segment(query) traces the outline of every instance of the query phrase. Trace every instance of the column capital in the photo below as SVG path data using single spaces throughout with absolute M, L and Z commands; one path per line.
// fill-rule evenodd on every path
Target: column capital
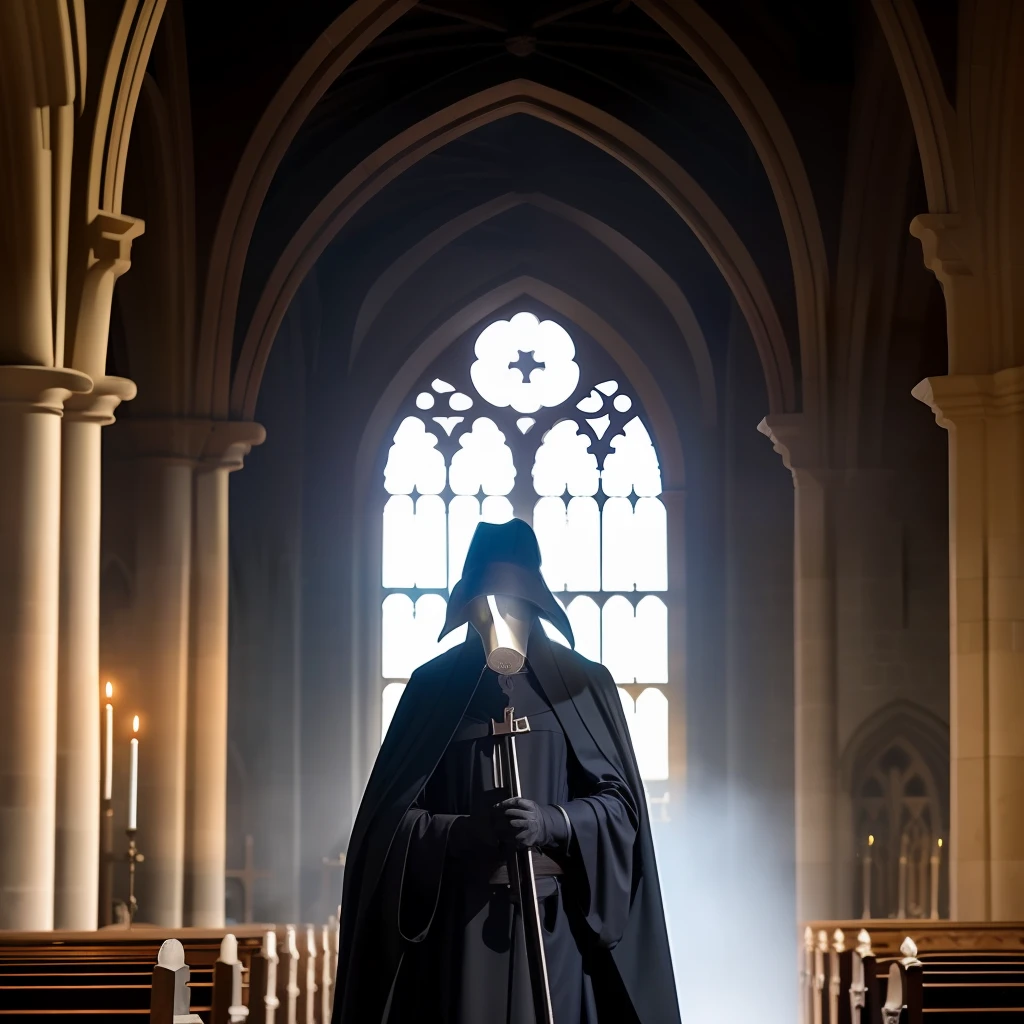
M 970 276 L 974 273 L 972 259 L 974 247 L 972 235 L 968 225 L 959 213 L 930 213 L 915 216 L 910 225 L 910 233 L 921 241 L 924 265 L 934 273 L 938 280 L 944 284 L 954 277 Z
M 912 395 L 931 408 L 939 425 L 947 429 L 971 420 L 999 418 L 1022 414 L 1024 410 L 1024 367 L 1012 367 L 989 374 L 965 374 L 928 377 L 912 389 Z
M 266 437 L 266 431 L 262 425 L 252 421 L 211 421 L 211 428 L 200 457 L 199 470 L 206 471 L 223 468 L 230 472 L 242 468 L 244 457 L 250 453 L 252 447 L 262 444 Z
M 143 220 L 118 213 L 112 213 L 100 210 L 90 223 L 88 233 L 90 254 L 89 258 L 90 264 L 102 264 L 114 271 L 115 276 L 122 274 L 130 267 L 130 251 L 132 241 L 144 232 L 145 224 Z
M 216 420 L 178 417 L 158 417 L 154 418 L 124 420 L 126 430 L 123 436 L 124 454 L 130 457 L 167 459 L 188 462 L 203 470 L 226 468 L 230 470 L 241 468 L 244 457 L 254 447 L 265 440 L 265 429 L 259 424 L 249 421 Z
M 781 455 L 784 464 L 798 482 L 798 474 L 810 474 L 820 478 L 827 470 L 823 464 L 821 432 L 817 423 L 801 413 L 769 415 L 758 424 L 758 431 L 770 439 L 775 451 Z
M 79 371 L 65 368 L 24 365 L 0 365 L 0 406 L 35 407 L 39 410 L 62 414 L 64 402 L 73 394 L 88 394 L 94 384 L 88 375 Z
M 114 411 L 121 402 L 133 399 L 138 391 L 134 382 L 125 378 L 107 376 L 94 381 L 92 391 L 86 394 L 74 394 L 64 404 L 66 420 L 74 422 L 90 422 L 105 425 L 115 422 Z

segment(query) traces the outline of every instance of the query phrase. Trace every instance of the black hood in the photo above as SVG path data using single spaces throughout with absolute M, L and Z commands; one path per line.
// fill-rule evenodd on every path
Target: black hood
M 541 554 L 535 533 L 527 523 L 519 519 L 513 519 L 503 524 L 480 523 L 475 530 L 466 558 L 462 577 L 452 590 L 447 607 L 447 616 L 439 640 L 457 627 L 469 621 L 469 605 L 477 597 L 489 595 L 515 597 L 527 601 L 574 646 L 574 638 L 567 615 L 545 583 L 541 574 Z

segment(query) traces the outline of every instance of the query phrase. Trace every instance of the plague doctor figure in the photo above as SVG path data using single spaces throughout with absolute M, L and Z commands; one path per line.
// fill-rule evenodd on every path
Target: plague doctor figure
M 478 525 L 468 552 L 462 579 L 452 591 L 442 637 L 463 623 L 472 623 L 465 642 L 419 668 L 409 681 L 376 761 L 356 819 L 347 855 L 333 1024 L 606 1024 L 679 1024 L 679 1012 L 645 796 L 618 693 L 607 669 L 548 639 L 538 621 L 543 617 L 573 643 L 569 620 L 542 580 L 537 537 L 524 521 Z

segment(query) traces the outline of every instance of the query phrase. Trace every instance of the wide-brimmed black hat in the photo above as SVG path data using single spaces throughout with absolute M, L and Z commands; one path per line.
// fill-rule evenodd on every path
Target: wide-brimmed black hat
M 535 533 L 527 523 L 518 518 L 502 524 L 480 523 L 476 528 L 466 556 L 462 577 L 452 590 L 447 607 L 446 620 L 438 639 L 469 620 L 469 605 L 475 598 L 486 595 L 517 597 L 531 603 L 540 615 L 550 621 L 574 647 L 574 638 L 567 615 L 546 585 L 541 574 L 541 553 Z

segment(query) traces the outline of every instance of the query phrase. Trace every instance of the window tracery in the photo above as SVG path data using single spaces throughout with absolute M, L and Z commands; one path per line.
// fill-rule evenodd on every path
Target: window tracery
M 479 521 L 501 523 L 517 515 L 533 525 L 541 548 L 545 581 L 566 609 L 581 655 L 604 663 L 617 683 L 643 777 L 650 782 L 669 779 L 668 615 L 665 597 L 668 586 L 667 522 L 658 457 L 640 406 L 605 353 L 579 352 L 573 338 L 559 323 L 521 312 L 487 325 L 474 340 L 471 353 L 456 346 L 432 367 L 399 421 L 388 450 L 384 474 L 381 631 L 382 735 L 386 731 L 412 669 L 466 638 L 465 625 L 437 643 L 450 589 L 459 579 L 471 537 Z M 548 635 L 562 644 L 566 640 L 545 622 Z

